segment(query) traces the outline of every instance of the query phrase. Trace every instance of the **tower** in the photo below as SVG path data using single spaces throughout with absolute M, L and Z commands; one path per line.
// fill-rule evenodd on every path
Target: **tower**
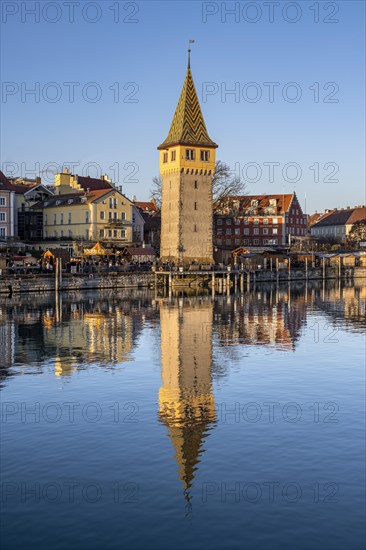
M 212 225 L 212 182 L 215 166 L 215 155 L 218 145 L 211 140 L 208 134 L 197 95 L 190 67 L 190 50 L 188 50 L 188 65 L 184 84 L 167 138 L 158 148 L 160 152 L 160 172 L 162 181 L 161 243 L 160 256 L 163 261 L 173 261 L 179 264 L 186 264 L 196 261 L 204 263 L 213 263 Z

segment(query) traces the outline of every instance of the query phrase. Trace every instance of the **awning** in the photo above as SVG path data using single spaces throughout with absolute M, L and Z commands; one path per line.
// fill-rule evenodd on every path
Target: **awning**
M 97 242 L 94 247 L 90 248 L 91 249 L 85 248 L 84 247 L 83 254 L 86 255 L 91 256 L 102 255 L 106 255 L 107 253 L 106 251 L 99 242 Z
M 42 257 L 47 260 L 48 259 L 54 259 L 55 257 L 53 253 L 48 249 L 43 253 Z

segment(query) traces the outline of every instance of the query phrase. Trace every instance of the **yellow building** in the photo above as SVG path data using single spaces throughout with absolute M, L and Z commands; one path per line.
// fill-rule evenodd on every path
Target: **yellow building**
M 54 189 L 55 195 L 37 204 L 36 208 L 43 207 L 43 235 L 45 240 L 50 239 L 95 241 L 110 242 L 123 245 L 143 242 L 143 219 L 134 204 L 116 188 L 112 184 L 105 175 L 100 179 L 79 176 L 71 174 L 66 168 L 62 174 L 56 174 Z
M 215 157 L 217 145 L 209 137 L 196 92 L 188 58 L 188 67 L 183 87 L 173 119 L 168 136 L 158 148 L 160 152 L 160 172 L 162 179 L 161 246 L 160 253 L 161 259 L 183 264 L 195 261 L 213 264 L 212 223 L 212 180 L 215 168 Z
M 203 448 L 203 442 L 212 423 L 216 417 L 214 398 L 212 390 L 212 337 L 213 305 L 211 301 L 185 301 L 181 299 L 178 304 L 162 303 L 160 307 L 161 341 L 162 385 L 159 394 L 159 415 L 162 422 L 167 426 L 169 435 L 174 446 L 180 478 L 186 491 L 190 490 Z

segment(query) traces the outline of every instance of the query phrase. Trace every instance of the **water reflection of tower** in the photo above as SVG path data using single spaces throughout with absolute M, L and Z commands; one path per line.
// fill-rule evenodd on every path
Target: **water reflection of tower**
M 162 386 L 159 393 L 160 419 L 168 428 L 169 436 L 173 444 L 180 477 L 185 491 L 186 499 L 190 500 L 190 491 L 203 450 L 203 442 L 215 418 L 215 408 L 212 390 L 212 332 L 213 304 L 207 299 L 187 301 L 180 300 L 176 303 L 162 303 L 160 309 L 162 378 Z

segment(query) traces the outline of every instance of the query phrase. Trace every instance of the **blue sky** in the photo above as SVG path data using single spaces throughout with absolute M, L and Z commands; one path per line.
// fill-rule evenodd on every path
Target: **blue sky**
M 364 91 L 365 5 L 363 1 L 320 2 L 236 2 L 167 1 L 119 2 L 114 0 L 69 2 L 63 1 L 16 2 L 2 0 L 2 31 L 1 166 L 7 174 L 32 176 L 34 170 L 50 181 L 55 167 L 73 163 L 75 173 L 95 175 L 101 171 L 114 177 L 128 196 L 135 194 L 140 201 L 148 198 L 152 177 L 159 172 L 157 146 L 167 135 L 186 72 L 188 39 L 195 39 L 192 49 L 192 70 L 210 137 L 219 144 L 218 157 L 244 176 L 250 193 L 279 193 L 296 191 L 303 205 L 306 194 L 307 211 L 365 203 L 365 181 Z M 26 94 L 34 88 L 37 94 Z

